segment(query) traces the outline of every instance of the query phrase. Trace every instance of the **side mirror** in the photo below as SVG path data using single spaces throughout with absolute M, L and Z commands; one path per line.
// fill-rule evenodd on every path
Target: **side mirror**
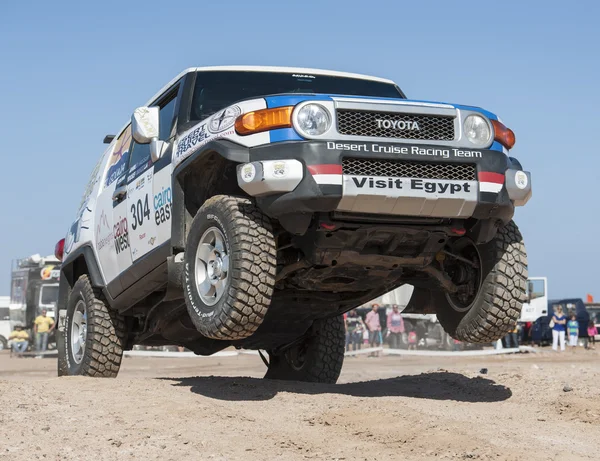
M 159 135 L 159 107 L 140 107 L 135 110 L 132 117 L 132 135 L 136 143 L 141 144 L 150 144 L 150 148 L 151 158 L 154 163 L 162 157 L 168 146 L 168 143 L 158 139 Z
M 132 116 L 131 122 L 132 124 L 132 135 L 135 141 L 139 144 L 149 144 L 154 138 L 158 138 L 159 134 L 159 107 L 140 107 L 135 110 Z

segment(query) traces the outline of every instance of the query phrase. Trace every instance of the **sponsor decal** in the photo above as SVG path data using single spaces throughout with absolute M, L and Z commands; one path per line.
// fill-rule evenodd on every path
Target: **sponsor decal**
M 438 148 L 415 146 L 402 146 L 389 144 L 383 145 L 372 143 L 362 143 L 364 144 L 349 143 L 327 142 L 327 150 L 336 150 L 358 152 L 397 154 L 401 155 L 425 157 L 437 157 L 446 159 L 451 158 L 482 158 L 482 151 L 469 150 L 454 148 Z
M 522 171 L 517 171 L 515 174 L 515 183 L 518 188 L 522 190 L 526 188 L 528 184 L 528 178 L 526 174 Z
M 135 190 L 138 190 L 143 188 L 145 184 L 145 177 L 140 177 L 136 182 L 135 186 Z
M 139 250 L 137 248 L 133 248 L 132 253 L 132 255 L 134 258 L 137 254 Z
M 55 266 L 46 266 L 41 269 L 40 275 L 42 280 L 59 279 L 60 275 L 60 271 L 59 269 L 55 269 Z
M 98 251 L 100 251 L 106 247 L 110 247 L 114 246 L 114 234 L 108 223 L 108 219 L 103 209 L 101 213 L 100 219 L 96 229 L 96 246 Z
M 420 128 L 417 121 L 404 121 L 390 120 L 376 119 L 376 122 L 379 129 L 389 129 L 405 131 L 420 131 Z
M 256 174 L 256 169 L 254 165 L 252 164 L 246 164 L 241 167 L 241 177 L 243 181 L 247 183 L 252 181 L 255 178 Z
M 137 202 L 132 203 L 130 209 L 133 220 L 132 226 L 132 230 L 135 230 L 143 225 L 144 221 L 150 219 L 150 210 L 149 205 L 148 194 L 145 194 L 144 199 L 138 199 Z
M 196 147 L 200 143 L 205 140 L 211 137 L 206 128 L 206 124 L 202 124 L 202 125 L 195 129 L 187 135 L 181 138 L 178 144 L 176 153 L 177 157 L 183 156 L 187 151 L 192 149 Z
M 174 163 L 179 163 L 198 149 L 212 140 L 230 136 L 235 134 L 235 130 L 230 127 L 218 133 L 212 133 L 207 127 L 207 123 L 202 123 L 179 140 L 173 157 Z
M 472 191 L 472 184 L 468 182 L 434 181 L 419 179 L 395 178 L 372 177 L 356 176 L 351 176 L 352 183 L 359 189 L 397 189 L 417 191 L 422 191 L 428 194 L 447 195 L 452 195 L 464 192 L 468 193 Z
M 142 240 L 146 238 L 146 233 L 143 233 L 139 235 L 139 239 Z
M 287 174 L 287 167 L 286 162 L 282 161 L 277 162 L 273 163 L 273 176 L 276 178 L 284 178 Z
M 129 242 L 128 227 L 127 218 L 119 218 L 113 228 L 114 239 L 116 252 L 118 254 L 130 247 L 129 246 Z
M 155 222 L 157 226 L 158 226 L 170 220 L 171 216 L 172 196 L 172 190 L 170 187 L 164 188 L 157 194 L 154 197 L 153 203 L 155 212 Z
M 87 200 L 83 203 L 83 207 L 80 211 L 78 216 L 71 226 L 67 235 L 65 239 L 65 255 L 71 252 L 75 244 L 79 242 L 81 235 L 81 231 L 89 229 L 87 225 L 89 221 L 89 217 L 84 220 L 84 216 L 86 212 L 91 213 L 92 209 L 87 206 L 88 202 Z
M 144 178 L 140 178 L 140 180 L 133 185 L 132 181 L 140 176 L 153 165 L 151 159 L 147 159 L 142 161 L 135 165 L 130 168 L 130 172 L 127 177 L 127 183 L 130 184 L 131 182 L 132 189 L 138 190 L 142 188 L 145 182 Z
M 117 142 L 112 153 L 108 163 L 108 172 L 107 172 L 105 185 L 108 186 L 125 174 L 129 157 L 129 147 L 131 143 L 131 127 L 129 126 L 123 133 Z
M 315 79 L 316 77 L 312 75 L 298 74 L 292 74 L 292 77 L 297 78 L 302 78 Z
M 156 237 L 155 236 L 151 237 L 148 241 L 149 245 L 153 246 L 156 240 Z
M 208 126 L 208 130 L 212 133 L 220 133 L 230 128 L 234 125 L 236 120 L 241 114 L 241 109 L 237 106 L 234 105 L 220 111 L 213 115 L 210 121 Z

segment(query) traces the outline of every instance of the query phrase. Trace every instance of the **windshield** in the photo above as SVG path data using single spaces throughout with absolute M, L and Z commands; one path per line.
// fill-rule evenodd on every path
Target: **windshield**
M 53 285 L 44 285 L 41 287 L 40 300 L 40 306 L 56 306 L 58 298 L 58 288 L 59 288 L 57 284 Z
M 354 78 L 330 76 L 267 72 L 217 71 L 197 73 L 190 120 L 201 120 L 238 101 L 269 95 L 289 93 L 347 95 L 372 97 L 405 98 L 396 84 Z

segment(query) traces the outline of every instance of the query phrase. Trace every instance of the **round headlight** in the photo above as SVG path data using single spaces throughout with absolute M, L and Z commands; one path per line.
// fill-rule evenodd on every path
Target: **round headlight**
M 491 130 L 485 118 L 479 115 L 470 115 L 465 119 L 463 128 L 465 136 L 470 142 L 479 147 L 483 147 L 490 143 L 491 139 Z
M 331 117 L 328 110 L 322 106 L 317 104 L 307 104 L 301 108 L 296 115 L 297 128 L 303 133 L 312 136 L 319 136 L 326 132 L 331 127 Z

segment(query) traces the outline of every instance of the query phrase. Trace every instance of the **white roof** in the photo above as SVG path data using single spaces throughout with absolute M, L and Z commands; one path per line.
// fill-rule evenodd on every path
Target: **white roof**
M 160 96 L 172 85 L 186 74 L 192 72 L 215 71 L 231 71 L 254 72 L 272 72 L 300 74 L 321 75 L 354 78 L 393 84 L 395 83 L 391 80 L 378 77 L 352 73 L 336 71 L 307 68 L 285 67 L 259 66 L 213 66 L 209 67 L 197 67 L 189 68 L 180 73 L 167 84 L 148 101 L 147 106 Z

